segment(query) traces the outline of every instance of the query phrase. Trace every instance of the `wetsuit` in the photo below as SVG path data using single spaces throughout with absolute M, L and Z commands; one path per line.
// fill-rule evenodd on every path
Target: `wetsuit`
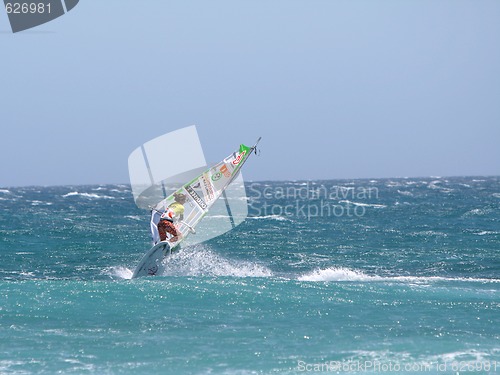
M 157 226 L 161 242 L 167 240 L 167 233 L 171 234 L 173 237 L 169 241 L 174 242 L 178 240 L 181 235 L 181 234 L 174 225 L 173 223 L 167 220 L 160 220 L 160 221 Z

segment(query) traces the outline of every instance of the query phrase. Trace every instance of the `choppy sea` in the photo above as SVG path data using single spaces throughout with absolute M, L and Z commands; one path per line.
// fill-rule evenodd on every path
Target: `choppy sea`
M 164 275 L 130 280 L 132 270 L 149 246 L 149 214 L 135 206 L 129 185 L 0 188 L 0 374 L 290 374 L 313 373 L 500 373 L 500 177 L 419 178 L 361 180 L 246 182 L 250 217 L 235 229 L 206 243 L 188 247 L 168 259 Z

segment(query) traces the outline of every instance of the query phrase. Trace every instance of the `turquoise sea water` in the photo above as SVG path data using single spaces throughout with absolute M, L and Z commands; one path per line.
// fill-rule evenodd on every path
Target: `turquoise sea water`
M 236 229 L 206 243 L 182 250 L 168 260 L 164 276 L 130 280 L 131 271 L 149 246 L 149 214 L 136 208 L 128 185 L 0 188 L 0 374 L 275 374 L 330 373 L 500 373 L 500 177 L 459 177 L 364 180 L 304 181 L 247 183 L 250 217 Z

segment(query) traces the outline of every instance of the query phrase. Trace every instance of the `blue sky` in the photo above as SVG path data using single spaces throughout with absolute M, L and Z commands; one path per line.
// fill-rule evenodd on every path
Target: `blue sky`
M 415 176 L 500 175 L 500 2 L 496 1 L 214 1 L 165 2 L 161 1 L 86 0 L 62 18 L 25 32 L 12 35 L 5 12 L 0 12 L 0 186 L 112 183 L 128 182 L 127 158 L 131 151 L 149 139 L 179 128 L 196 124 L 208 160 L 219 160 L 243 142 L 250 143 L 262 135 L 261 156 L 250 161 L 245 167 L 247 180 L 366 178 Z

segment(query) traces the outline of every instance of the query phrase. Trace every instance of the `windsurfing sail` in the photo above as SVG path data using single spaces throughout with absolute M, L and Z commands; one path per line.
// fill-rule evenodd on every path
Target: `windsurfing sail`
M 209 168 L 203 152 L 200 139 L 195 125 L 172 131 L 150 140 L 135 149 L 129 156 L 128 163 L 130 182 L 135 203 L 140 208 L 149 210 L 157 205 L 157 203 L 183 187 L 186 181 L 190 181 L 199 176 Z M 248 215 L 247 199 L 242 170 L 235 178 L 211 208 L 197 228 L 197 236 L 191 236 L 183 243 L 188 246 L 204 242 L 221 235 L 233 229 L 244 221 Z M 168 155 L 164 151 L 168 149 Z
M 218 200 L 223 195 L 230 184 L 237 179 L 242 166 L 244 165 L 251 153 L 255 151 L 260 138 L 259 138 L 253 147 L 249 147 L 244 145 L 240 145 L 239 149 L 232 153 L 220 162 L 205 171 L 184 185 L 172 194 L 161 201 L 152 207 L 150 225 L 152 241 L 156 245 L 160 240 L 157 225 L 162 214 L 168 209 L 172 210 L 176 213 L 174 224 L 182 235 L 178 241 L 171 244 L 172 248 L 176 247 L 192 233 L 196 231 L 196 227 Z M 241 188 L 245 189 L 241 182 Z
M 145 143 L 133 151 L 129 156 L 128 163 L 130 182 L 135 203 L 140 209 L 148 209 L 181 187 L 185 182 L 194 178 L 208 168 L 196 127 L 193 125 L 164 134 Z M 167 157 L 165 152 L 167 148 L 169 152 Z M 176 162 L 169 162 L 172 158 Z

